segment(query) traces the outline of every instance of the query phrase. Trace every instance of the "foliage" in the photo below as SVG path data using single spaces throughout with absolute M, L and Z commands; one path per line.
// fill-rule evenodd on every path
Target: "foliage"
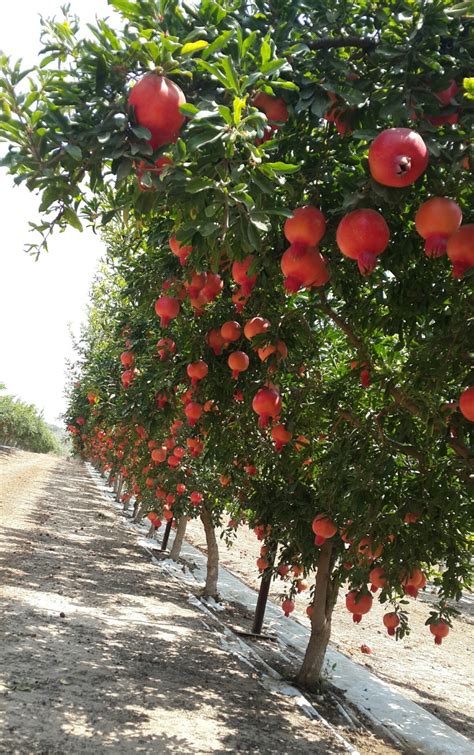
M 20 448 L 24 450 L 40 453 L 60 453 L 60 447 L 58 442 L 46 425 L 42 417 L 34 405 L 27 404 L 10 395 L 0 395 L 0 444 Z
M 129 481 L 129 487 L 150 510 L 162 511 L 161 491 L 177 499 L 170 508 L 177 515 L 196 511 L 187 497 L 174 494 L 179 483 L 202 493 L 217 522 L 228 511 L 233 520 L 263 526 L 268 539 L 280 544 L 277 563 L 316 568 L 320 557 L 310 525 L 316 513 L 329 515 L 339 529 L 332 546 L 332 581 L 365 590 L 372 566 L 383 566 L 388 581 L 379 598 L 392 603 L 403 619 L 396 636 L 406 633 L 404 580 L 414 567 L 430 573 L 441 597 L 435 618 L 450 619 L 449 598 L 459 598 L 470 573 L 469 424 L 456 409 L 460 391 L 470 383 L 469 325 L 472 321 L 470 278 L 453 279 L 446 258 L 428 259 L 413 224 L 418 206 L 431 196 L 450 196 L 460 205 L 467 223 L 471 196 L 468 146 L 472 123 L 472 101 L 460 88 L 446 104 L 437 96 L 455 80 L 460 86 L 472 70 L 468 20 L 446 0 L 331 3 L 202 1 L 197 7 L 175 2 L 111 0 L 124 22 L 119 31 L 100 21 L 81 39 L 74 18 L 45 23 L 43 59 L 32 73 L 3 57 L 1 133 L 10 145 L 3 162 L 16 179 L 41 194 L 40 250 L 54 228 L 90 222 L 103 232 L 108 251 L 107 263 L 93 293 L 93 305 L 70 395 L 69 423 L 78 450 Z M 286 245 L 282 224 L 302 204 L 316 204 L 328 220 L 322 247 L 330 274 L 329 284 L 288 295 L 282 284 L 280 261 Z M 129 86 L 149 69 L 169 76 L 185 92 L 187 122 L 176 142 L 152 153 L 148 131 L 139 126 L 127 105 Z M 424 175 L 406 189 L 387 188 L 371 179 L 367 163 L 368 145 L 381 130 L 395 126 L 416 128 L 429 149 L 430 163 Z M 335 242 L 337 224 L 347 212 L 361 206 L 381 211 L 391 231 L 391 242 L 372 275 L 362 278 L 354 261 L 342 257 Z M 236 317 L 242 324 L 256 314 L 271 321 L 270 341 L 285 341 L 289 357 L 262 362 L 253 349 L 268 342 L 267 335 L 235 344 L 250 355 L 250 367 L 234 385 L 225 354 L 216 357 L 206 344 L 207 332 Z M 257 390 L 270 381 L 277 386 L 283 401 L 282 421 L 293 434 L 293 441 L 277 454 L 267 431 L 259 429 L 251 402 Z M 209 364 L 209 374 L 194 391 L 192 398 L 209 407 L 194 430 L 187 427 L 183 401 L 190 398 L 186 366 L 201 357 Z M 190 434 L 202 442 L 204 451 L 172 468 L 151 463 L 149 444 L 185 447 Z M 185 293 L 193 272 L 220 272 L 224 292 L 200 308 Z M 257 282 L 240 317 L 230 297 L 237 292 L 231 265 L 251 254 Z M 254 100 L 258 92 L 284 98 L 290 119 L 273 130 Z M 180 317 L 162 329 L 152 309 L 165 284 L 167 292 L 183 297 Z M 121 386 L 120 352 L 133 351 L 137 371 L 129 388 Z M 168 249 L 170 235 L 193 247 L 184 269 Z M 176 354 L 161 362 L 155 344 L 164 336 L 176 341 Z M 382 552 L 373 562 L 357 549 L 365 536 Z M 160 172 L 147 170 L 165 154 L 172 162 Z M 361 384 L 361 370 L 370 372 L 371 385 Z M 297 581 L 286 579 L 289 595 L 297 591 Z M 171 435 L 171 423 L 178 418 L 185 423 Z M 157 395 L 168 399 L 160 410 Z

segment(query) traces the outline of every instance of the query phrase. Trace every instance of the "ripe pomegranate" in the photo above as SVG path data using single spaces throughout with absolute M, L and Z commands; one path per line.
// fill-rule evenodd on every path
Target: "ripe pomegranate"
M 256 562 L 259 572 L 263 572 L 264 570 L 268 568 L 269 564 L 267 560 L 265 558 L 261 557 L 259 558 L 258 558 Z
M 442 639 L 446 637 L 449 633 L 449 625 L 445 622 L 440 620 L 436 622 L 431 624 L 430 625 L 430 629 L 431 633 L 435 636 L 435 644 L 440 645 L 442 644 Z
M 373 600 L 372 596 L 370 594 L 366 594 L 356 590 L 353 590 L 346 595 L 346 607 L 353 615 L 353 619 L 354 623 L 360 623 L 363 615 L 369 612 L 372 606 Z
M 224 339 L 221 335 L 220 330 L 216 329 L 212 329 L 212 330 L 208 332 L 206 339 L 208 345 L 213 351 L 216 356 L 222 354 L 222 349 L 225 343 Z
M 233 379 L 237 379 L 240 372 L 246 371 L 249 366 L 249 357 L 245 352 L 237 351 L 230 354 L 228 358 L 228 366 L 232 371 L 232 375 Z
M 169 456 L 167 462 L 170 467 L 175 468 L 180 465 L 180 459 L 173 454 Z
M 198 382 L 207 376 L 208 372 L 208 367 L 207 363 L 202 360 L 199 360 L 193 363 L 192 363 L 187 366 L 187 373 L 191 380 L 193 385 L 197 385 Z
M 259 427 L 267 427 L 270 417 L 275 418 L 280 414 L 282 405 L 281 398 L 277 390 L 266 388 L 261 388 L 255 395 L 252 402 L 252 408 L 259 416 Z
M 287 618 L 295 609 L 295 604 L 292 600 L 288 599 L 285 599 L 282 603 L 282 609 L 284 613 L 284 614 Z
M 149 165 L 144 161 L 140 161 L 137 165 L 135 162 L 135 168 L 139 190 L 143 192 L 148 191 L 155 191 L 153 184 L 150 186 L 142 180 L 145 174 L 155 175 L 159 176 L 162 172 L 164 167 L 167 165 L 172 165 L 173 161 L 168 157 L 164 156 L 157 159 L 154 163 L 154 165 Z
M 228 321 L 222 325 L 220 330 L 220 334 L 226 344 L 232 342 L 239 340 L 241 336 L 241 327 L 239 323 L 235 321 Z
M 390 239 L 390 232 L 386 222 L 382 215 L 373 209 L 359 209 L 346 214 L 340 222 L 336 234 L 336 242 L 341 252 L 349 258 L 357 260 L 361 275 L 369 275 L 376 266 L 377 258 L 386 248 Z
M 249 295 L 247 295 L 239 288 L 231 297 L 232 301 L 235 305 L 236 309 L 239 314 L 243 311 L 249 299 Z
M 302 247 L 298 245 L 292 245 L 283 254 L 281 260 L 281 267 L 284 277 L 284 285 L 286 290 L 292 293 L 296 292 L 302 288 L 313 286 L 323 286 L 329 280 L 329 276 L 324 258 L 320 253 L 317 247 Z
M 412 512 L 407 512 L 404 517 L 404 523 L 408 524 L 412 524 L 417 522 L 419 518 L 419 514 Z
M 192 245 L 183 245 L 177 240 L 174 234 L 169 240 L 169 245 L 171 250 L 174 255 L 178 257 L 181 265 L 184 266 L 190 253 L 192 252 Z
M 130 369 L 123 372 L 121 376 L 121 380 L 122 384 L 125 389 L 129 388 L 131 384 L 135 379 L 138 373 L 136 369 Z
M 187 451 L 183 448 L 178 446 L 179 447 L 175 447 L 173 452 L 174 454 L 177 458 L 181 459 L 185 456 L 186 452 Z
M 180 309 L 180 302 L 175 298 L 167 296 L 160 296 L 155 302 L 155 312 L 160 318 L 160 323 L 162 327 L 167 327 L 172 319 L 178 316 Z
M 194 426 L 201 416 L 203 411 L 201 404 L 191 401 L 186 405 L 185 409 L 185 413 L 188 420 L 188 424 L 191 426 Z
M 460 396 L 459 401 L 459 408 L 464 417 L 469 421 L 474 422 L 474 386 L 471 386 L 463 391 Z
M 306 580 L 302 579 L 303 580 L 299 580 L 296 582 L 296 586 L 298 593 L 300 593 L 308 589 L 309 589 L 309 584 Z
M 286 444 L 287 445 L 291 440 L 292 438 L 292 433 L 287 430 L 283 424 L 274 425 L 271 431 L 271 436 L 275 444 L 275 448 L 277 452 L 280 452 Z
M 370 562 L 379 558 L 383 551 L 383 546 L 381 545 L 374 547 L 372 539 L 369 537 L 363 537 L 359 543 L 357 549 L 359 554 L 361 554 L 361 560 L 364 561 Z
M 462 220 L 462 213 L 460 207 L 451 199 L 439 197 L 434 197 L 421 205 L 416 214 L 415 219 L 415 224 L 417 232 L 425 241 L 425 252 L 428 257 L 439 257 L 445 254 L 449 237 L 459 228 Z
M 232 277 L 235 282 L 240 285 L 242 294 L 248 296 L 252 291 L 255 285 L 257 279 L 257 275 L 249 276 L 248 271 L 256 259 L 251 255 L 249 255 L 242 261 L 235 261 L 232 266 Z
M 89 392 L 87 395 L 87 399 L 90 404 L 92 404 L 96 403 L 97 399 L 97 395 L 92 392 Z
M 156 463 L 161 463 L 165 461 L 167 454 L 167 449 L 163 446 L 161 447 L 153 450 L 151 454 L 151 456 L 152 460 Z
M 474 266 L 474 224 L 468 224 L 460 227 L 448 240 L 447 247 L 447 254 L 453 265 L 453 277 L 462 278 L 467 270 Z
M 388 612 L 383 617 L 383 623 L 386 628 L 389 635 L 394 637 L 396 629 L 400 623 L 400 619 L 396 612 Z
M 314 608 L 312 605 L 308 605 L 306 609 L 306 613 L 309 619 L 311 620 L 314 612 Z
M 231 480 L 232 479 L 228 476 L 224 475 L 220 475 L 219 480 L 221 486 L 226 487 L 230 484 Z
M 326 228 L 326 221 L 324 216 L 320 210 L 314 207 L 307 205 L 294 210 L 292 217 L 286 220 L 284 226 L 284 235 L 291 245 L 297 247 L 313 247 L 317 246 L 324 235 Z
M 287 575 L 290 570 L 290 566 L 286 564 L 283 564 L 278 567 L 277 571 L 279 575 L 283 578 Z
M 370 370 L 366 369 L 361 370 L 360 375 L 360 383 L 362 387 L 367 388 L 370 386 L 371 380 L 370 374 Z
M 380 133 L 371 144 L 368 153 L 369 167 L 372 177 L 381 184 L 393 187 L 407 187 L 416 181 L 426 169 L 429 159 L 428 150 L 420 135 L 408 128 L 390 128 Z
M 313 519 L 312 526 L 313 531 L 316 536 L 315 540 L 315 544 L 319 546 L 323 544 L 325 540 L 334 536 L 337 532 L 337 527 L 329 517 L 323 514 L 319 514 Z
M 253 105 L 265 113 L 269 121 L 279 123 L 286 123 L 289 117 L 288 109 L 283 99 L 274 97 L 259 91 L 253 101 Z
M 404 588 L 405 593 L 416 599 L 418 595 L 419 590 L 423 588 L 426 583 L 426 579 L 423 573 L 419 568 L 414 568 L 407 577 L 406 573 L 401 575 L 401 582 Z
M 266 319 L 260 316 L 256 316 L 247 321 L 244 327 L 244 333 L 245 337 L 249 340 L 258 335 L 266 333 L 271 327 L 270 322 Z
M 203 499 L 203 495 L 200 492 L 194 491 L 190 494 L 190 500 L 193 506 L 197 506 L 201 503 Z
M 180 105 L 185 104 L 186 100 L 182 90 L 175 84 L 165 77 L 152 73 L 146 73 L 132 89 L 128 99 L 128 105 L 134 108 L 135 118 L 139 125 L 148 129 L 152 135 L 149 141 L 154 151 L 163 145 L 175 142 L 185 119 L 179 110 Z
M 223 282 L 219 274 L 209 273 L 207 275 L 205 284 L 201 290 L 200 295 L 203 300 L 207 303 L 214 301 L 221 292 L 223 288 Z
M 376 567 L 370 571 L 369 576 L 369 580 L 371 583 L 371 591 L 376 593 L 377 589 L 385 587 L 386 583 L 385 572 L 384 568 L 380 567 Z
M 161 361 L 166 360 L 171 354 L 175 353 L 176 349 L 175 342 L 168 338 L 161 338 L 157 343 L 156 347 Z
M 120 356 L 120 360 L 122 364 L 125 368 L 130 368 L 131 366 L 132 368 L 135 363 L 135 357 L 133 353 L 129 351 L 124 351 Z
M 362 644 L 360 647 L 361 652 L 364 654 L 372 654 L 373 652 L 372 648 L 366 644 Z

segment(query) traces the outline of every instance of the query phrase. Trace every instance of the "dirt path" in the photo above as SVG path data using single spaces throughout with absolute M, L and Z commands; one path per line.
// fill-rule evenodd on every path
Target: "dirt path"
M 411 602 L 408 608 L 412 632 L 405 640 L 398 642 L 388 636 L 382 624 L 383 608 L 376 600 L 370 612 L 359 625 L 355 625 L 341 598 L 336 606 L 332 627 L 332 645 L 388 682 L 399 688 L 402 693 L 466 736 L 474 737 L 472 668 L 474 668 L 474 602 L 471 596 L 466 596 L 461 606 L 462 615 L 453 621 L 453 629 L 441 647 L 435 646 L 432 637 L 424 623 L 429 614 L 430 592 Z M 239 576 L 249 585 L 258 589 L 259 582 L 256 564 L 261 544 L 247 528 L 240 527 L 233 546 L 229 550 L 221 540 L 221 564 Z M 188 524 L 187 539 L 195 546 L 205 551 L 205 538 L 199 520 L 193 520 Z M 283 594 L 285 583 L 279 579 L 272 583 L 270 597 L 278 602 Z M 296 612 L 309 627 L 305 612 L 308 601 L 303 593 L 297 599 Z M 374 652 L 370 655 L 363 655 L 360 650 L 361 644 L 367 644 Z
M 167 582 L 135 545 L 132 533 L 117 522 L 116 513 L 106 506 L 82 464 L 32 454 L 0 452 L 0 559 L 2 615 L 0 649 L 0 753 L 62 755 L 72 753 L 228 753 L 342 753 L 341 745 L 319 724 L 306 718 L 290 699 L 263 690 L 256 675 L 224 649 L 212 619 L 188 603 L 186 592 Z M 369 745 L 360 753 L 389 752 Z

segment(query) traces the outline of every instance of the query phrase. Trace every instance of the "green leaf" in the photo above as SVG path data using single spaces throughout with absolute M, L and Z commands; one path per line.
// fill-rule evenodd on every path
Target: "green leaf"
M 240 93 L 238 77 L 231 57 L 228 56 L 222 60 L 222 66 L 226 74 L 229 86 L 236 94 Z
M 62 217 L 66 219 L 69 225 L 82 232 L 83 228 L 81 222 L 73 209 L 68 207 L 63 210 Z
M 108 72 L 107 65 L 102 55 L 99 55 L 96 60 L 95 83 L 95 94 L 98 95 L 102 94 L 107 78 Z
M 220 224 L 213 222 L 208 222 L 198 228 L 200 234 L 205 238 L 210 236 L 216 233 L 220 228 Z
M 137 17 L 140 12 L 140 6 L 127 0 L 108 0 L 108 4 L 115 8 L 115 9 L 128 15 L 132 17 Z
M 227 30 L 217 37 L 207 48 L 203 54 L 202 58 L 206 59 L 218 51 L 225 47 L 229 39 L 231 39 L 233 35 L 233 30 Z
M 294 173 L 300 170 L 301 165 L 290 164 L 279 161 L 277 162 L 266 163 L 260 167 L 263 169 L 267 169 L 275 173 Z
M 151 132 L 146 128 L 141 126 L 133 126 L 132 125 L 131 130 L 136 137 L 140 139 L 150 140 L 151 136 Z
M 227 106 L 221 105 L 219 105 L 218 110 L 220 114 L 225 121 L 228 125 L 232 125 L 233 121 L 232 114 L 230 110 Z M 234 109 L 235 107 L 235 99 L 237 98 L 234 98 Z
M 198 41 L 190 42 L 184 44 L 180 51 L 181 55 L 189 55 L 193 53 L 206 48 L 210 44 L 204 40 L 196 40 Z
M 269 43 L 267 37 L 263 41 L 261 45 L 260 51 L 260 55 L 262 64 L 266 63 L 270 60 L 272 51 Z
M 191 117 L 199 113 L 199 108 L 198 108 L 194 105 L 190 103 L 185 103 L 187 104 L 180 105 L 179 109 L 182 114 Z
M 82 160 L 82 150 L 77 145 L 67 144 L 64 149 L 74 160 L 78 161 L 78 162 Z

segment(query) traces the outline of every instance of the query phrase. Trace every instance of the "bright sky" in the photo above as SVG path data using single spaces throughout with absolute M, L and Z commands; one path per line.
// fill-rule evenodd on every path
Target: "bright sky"
M 64 409 L 65 360 L 73 357 L 68 325 L 78 335 L 81 322 L 85 320 L 89 288 L 103 250 L 99 240 L 89 230 L 81 233 L 72 229 L 52 237 L 49 251 L 36 262 L 23 251 L 25 243 L 32 240 L 27 221 L 37 219 L 38 199 L 22 187 L 15 187 L 5 170 L 0 170 L 0 224 L 2 240 L 0 255 L 0 383 L 5 383 L 8 391 L 43 410 L 46 421 L 58 423 L 58 416 Z M 22 58 L 26 65 L 34 65 L 39 48 L 39 14 L 45 16 L 60 15 L 60 6 L 65 0 L 15 0 L 0 3 L 0 49 L 14 59 Z M 71 0 L 71 7 L 84 23 L 93 22 L 96 16 L 103 17 L 112 15 L 105 0 Z M 4 153 L 6 145 L 0 142 L 0 153 Z

